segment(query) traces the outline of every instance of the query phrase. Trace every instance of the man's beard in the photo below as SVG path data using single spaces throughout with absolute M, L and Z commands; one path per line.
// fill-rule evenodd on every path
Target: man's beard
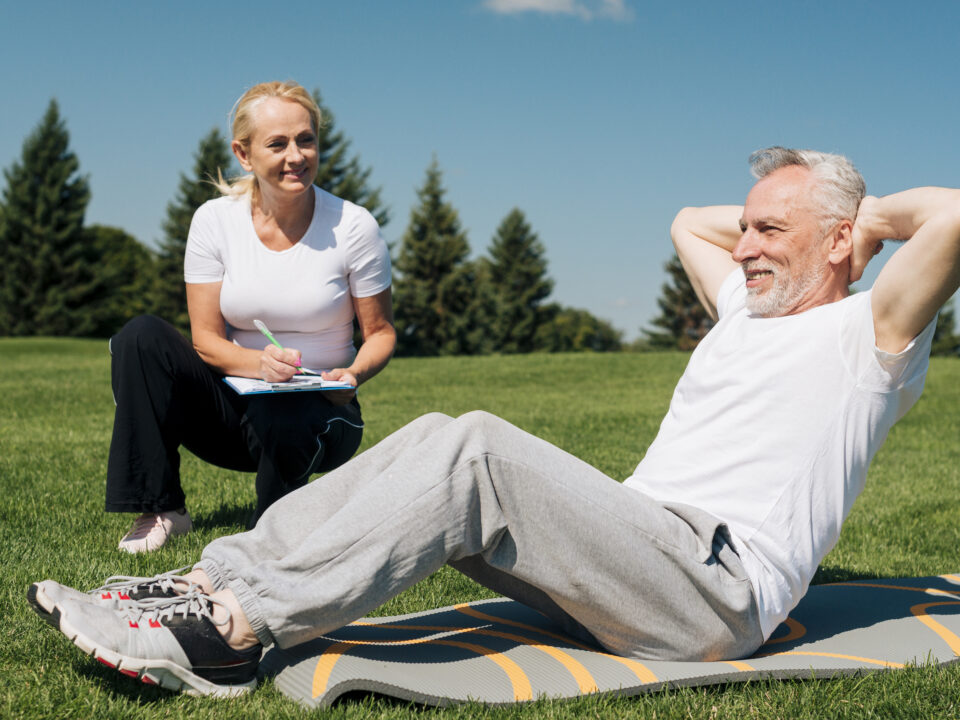
M 744 263 L 744 270 L 772 270 L 772 285 L 766 292 L 759 294 L 758 289 L 748 289 L 746 307 L 750 313 L 763 317 L 777 317 L 784 316 L 795 308 L 804 297 L 822 284 L 826 273 L 825 263 L 813 262 L 799 277 L 789 277 L 773 268 L 758 267 L 757 263 Z

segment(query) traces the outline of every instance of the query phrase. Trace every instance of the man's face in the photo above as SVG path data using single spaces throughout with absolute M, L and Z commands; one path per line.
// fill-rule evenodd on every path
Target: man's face
M 797 165 L 779 169 L 757 182 L 748 195 L 740 223 L 742 234 L 733 252 L 733 259 L 741 265 L 747 281 L 747 307 L 750 312 L 765 317 L 777 317 L 802 312 L 821 303 L 817 300 L 818 292 L 823 289 L 828 265 L 827 251 L 811 195 L 813 177 L 809 170 Z

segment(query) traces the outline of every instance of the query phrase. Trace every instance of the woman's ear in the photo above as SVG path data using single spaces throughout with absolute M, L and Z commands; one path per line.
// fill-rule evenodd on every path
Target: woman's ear
M 252 166 L 249 161 L 248 155 L 242 144 L 239 141 L 235 140 L 231 142 L 231 149 L 238 161 L 244 171 L 248 172 L 252 172 Z

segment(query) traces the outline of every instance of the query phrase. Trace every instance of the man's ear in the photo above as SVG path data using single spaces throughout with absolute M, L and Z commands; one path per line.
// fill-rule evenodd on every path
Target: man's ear
M 831 230 L 827 240 L 828 244 L 828 258 L 830 263 L 834 265 L 839 265 L 849 259 L 852 253 L 853 247 L 852 235 L 853 225 L 852 221 L 848 220 L 844 220 L 839 223 Z
M 231 142 L 231 149 L 238 161 L 244 171 L 251 172 L 252 168 L 249 161 L 248 155 L 242 144 L 238 141 L 235 140 Z

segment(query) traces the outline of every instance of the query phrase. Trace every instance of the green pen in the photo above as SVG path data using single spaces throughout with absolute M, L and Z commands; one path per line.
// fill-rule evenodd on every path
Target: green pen
M 273 344 L 280 349 L 284 350 L 283 346 L 277 341 L 263 322 L 258 319 L 254 319 L 253 322 L 256 328 Z M 308 375 L 319 375 L 322 373 L 305 368 L 300 367 L 297 372 Z

